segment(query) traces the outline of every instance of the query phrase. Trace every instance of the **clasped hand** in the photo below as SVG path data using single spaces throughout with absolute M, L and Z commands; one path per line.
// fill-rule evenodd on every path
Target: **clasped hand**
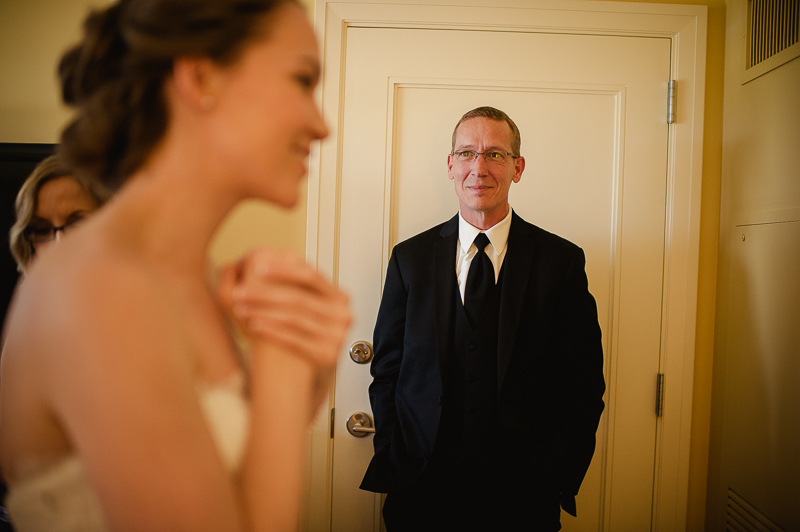
M 280 345 L 284 349 L 304 359 L 321 371 L 331 370 L 335 366 L 348 329 L 352 320 L 347 295 L 332 284 L 293 253 L 262 248 L 252 252 L 242 259 L 221 269 L 218 288 L 218 297 L 243 334 L 252 342 L 268 342 Z

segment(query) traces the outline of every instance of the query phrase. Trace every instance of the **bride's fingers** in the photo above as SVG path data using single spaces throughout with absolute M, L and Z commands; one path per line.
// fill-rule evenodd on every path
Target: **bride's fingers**
M 292 312 L 285 309 L 268 306 L 259 306 L 244 305 L 235 307 L 235 315 L 237 319 L 246 324 L 248 331 L 253 334 L 260 334 L 275 328 L 281 328 L 299 335 L 312 337 L 323 336 L 334 336 L 343 335 L 350 324 L 349 310 L 345 307 L 334 309 L 330 313 L 322 314 L 312 314 L 304 312 Z
M 235 304 L 235 292 L 240 285 L 243 271 L 243 264 L 240 260 L 233 263 L 225 265 L 219 268 L 216 273 L 216 291 L 217 297 L 222 306 L 226 311 L 230 312 Z
M 331 295 L 338 291 L 327 279 L 294 254 L 289 252 L 276 252 L 266 249 L 261 249 L 253 252 L 248 256 L 245 271 L 246 281 L 285 283 L 322 295 Z
M 319 369 L 326 369 L 335 367 L 341 355 L 344 335 L 340 334 L 315 335 L 301 334 L 289 327 L 277 326 L 267 320 L 259 318 L 252 326 L 260 330 L 254 344 L 254 349 L 260 346 L 279 345 L 286 351 L 305 360 Z
M 234 316 L 249 335 L 256 336 L 263 335 L 275 329 L 281 329 L 306 338 L 327 337 L 343 337 L 349 327 L 351 320 L 349 307 L 346 296 L 341 296 L 335 301 L 330 301 L 323 304 L 316 302 L 301 302 L 297 301 L 273 304 L 262 301 L 241 303 L 234 306 Z
M 276 306 L 288 313 L 293 312 L 323 317 L 333 312 L 347 311 L 349 307 L 349 299 L 345 294 L 304 263 L 291 256 L 286 260 L 279 260 L 271 254 L 262 253 L 261 256 L 267 255 L 270 260 L 259 260 L 255 254 L 248 258 L 248 263 L 242 276 L 235 289 L 230 292 L 233 304 L 238 307 Z
M 221 272 L 220 287 L 227 307 L 244 333 L 256 342 L 266 340 L 280 344 L 291 352 L 308 359 L 321 368 L 335 363 L 351 321 L 348 297 L 300 259 L 290 254 L 268 250 L 258 250 L 251 253 L 235 268 Z
M 308 360 L 318 366 L 323 367 L 335 364 L 351 321 L 350 311 L 343 297 L 338 304 L 325 306 L 317 312 L 310 312 L 300 304 L 288 304 L 274 305 L 258 303 L 241 304 L 235 307 L 235 315 L 240 327 L 253 342 L 270 341 L 281 344 L 291 352 Z
M 232 293 L 232 305 L 236 310 L 237 315 L 247 312 L 255 312 L 261 308 L 276 308 L 288 314 L 298 314 L 310 316 L 316 319 L 325 318 L 328 314 L 348 309 L 348 297 L 338 290 L 332 290 L 325 294 L 293 284 L 271 281 L 264 281 L 259 283 L 249 283 L 238 288 Z

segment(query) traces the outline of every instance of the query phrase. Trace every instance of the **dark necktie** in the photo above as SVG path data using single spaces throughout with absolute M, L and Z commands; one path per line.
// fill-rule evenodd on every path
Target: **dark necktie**
M 485 247 L 489 244 L 489 240 L 485 233 L 479 233 L 474 242 L 477 248 L 477 252 L 471 263 L 467 277 L 464 299 L 464 306 L 468 317 L 473 327 L 476 325 L 481 313 L 487 304 L 489 295 L 495 284 L 494 268 L 491 261 L 484 251 Z

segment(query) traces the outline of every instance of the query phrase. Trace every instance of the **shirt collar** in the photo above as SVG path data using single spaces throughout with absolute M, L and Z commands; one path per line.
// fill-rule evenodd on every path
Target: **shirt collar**
M 506 248 L 509 233 L 512 214 L 512 210 L 509 206 L 509 211 L 504 219 L 485 231 L 494 251 L 495 255 L 499 255 Z M 472 244 L 475 238 L 481 231 L 467 222 L 459 211 L 459 242 L 462 250 L 465 254 Z

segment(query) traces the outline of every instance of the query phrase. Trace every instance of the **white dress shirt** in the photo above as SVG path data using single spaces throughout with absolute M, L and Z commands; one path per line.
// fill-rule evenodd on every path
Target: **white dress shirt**
M 459 236 L 456 254 L 456 271 L 461 298 L 463 305 L 465 288 L 469 267 L 477 252 L 477 247 L 473 244 L 474 240 L 480 232 L 484 232 L 491 243 L 484 250 L 494 266 L 495 282 L 497 281 L 504 258 L 506 254 L 512 211 L 509 206 L 509 212 L 504 219 L 485 231 L 480 230 L 467 222 L 459 211 Z

